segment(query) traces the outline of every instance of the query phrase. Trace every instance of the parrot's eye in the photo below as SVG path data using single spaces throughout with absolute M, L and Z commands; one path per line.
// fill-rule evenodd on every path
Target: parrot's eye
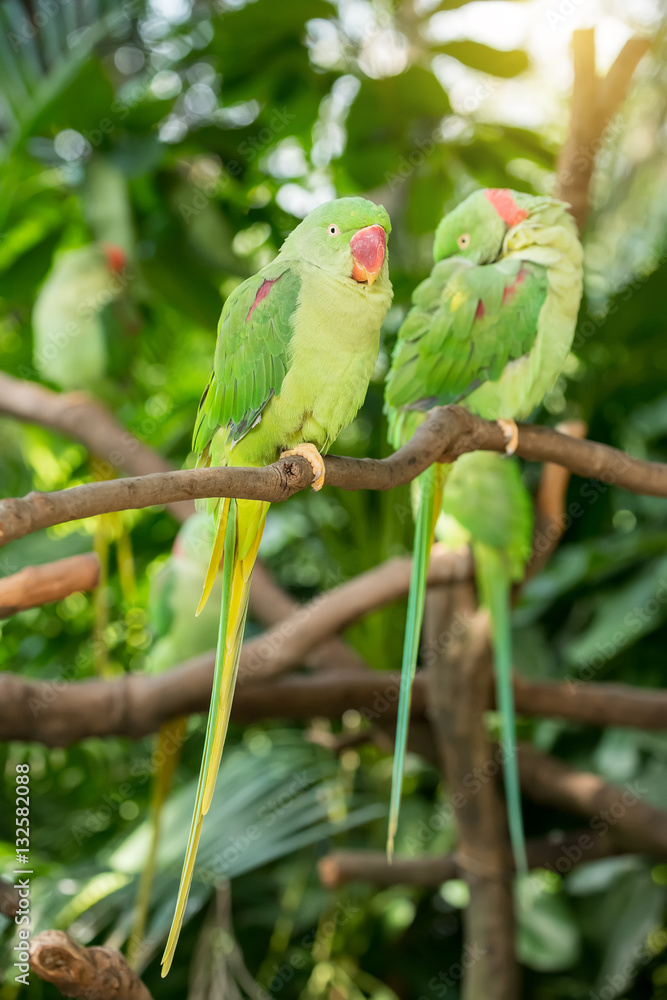
M 340 235 L 340 230 L 338 226 L 334 224 L 329 224 L 327 228 L 328 234 L 333 237 L 339 235 Z
M 470 244 L 470 235 L 467 233 L 465 233 L 460 235 L 457 239 L 457 244 L 459 248 L 463 250 L 468 248 Z

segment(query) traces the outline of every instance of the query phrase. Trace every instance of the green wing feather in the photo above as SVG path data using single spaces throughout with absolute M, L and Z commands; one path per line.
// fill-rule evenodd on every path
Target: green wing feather
M 403 443 L 414 431 L 414 420 L 400 420 L 400 410 L 428 411 L 432 406 L 464 401 L 483 381 L 496 381 L 508 363 L 528 353 L 535 342 L 538 317 L 547 293 L 547 271 L 545 267 L 515 258 L 502 260 L 492 265 L 475 266 L 464 258 L 450 258 L 435 265 L 429 277 L 418 286 L 413 295 L 413 306 L 400 329 L 387 382 L 385 398 L 390 420 L 390 433 L 395 447 Z
M 300 279 L 288 262 L 276 260 L 253 277 L 248 279 L 235 289 L 226 301 L 220 320 L 212 373 L 201 400 L 193 440 L 193 449 L 200 457 L 200 464 L 207 464 L 211 442 L 219 428 L 227 428 L 229 432 L 225 445 L 230 447 L 239 442 L 261 417 L 262 411 L 274 394 L 278 395 L 289 366 L 289 347 L 293 332 L 293 320 L 301 284 Z
M 531 500 L 522 482 L 517 463 L 492 452 L 474 452 L 460 457 L 454 465 L 446 484 L 442 510 L 470 533 L 481 605 L 487 608 L 491 619 L 497 704 L 501 719 L 503 762 L 511 843 L 517 871 L 526 872 L 527 864 L 517 760 L 515 716 L 512 682 L 511 585 L 522 579 L 531 551 L 533 512 Z

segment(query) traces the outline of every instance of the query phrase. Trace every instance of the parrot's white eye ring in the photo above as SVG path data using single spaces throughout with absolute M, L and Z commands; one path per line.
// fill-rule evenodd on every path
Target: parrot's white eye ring
M 327 229 L 328 235 L 333 237 L 340 235 L 340 230 L 338 226 L 334 224 L 328 224 Z
M 470 235 L 467 233 L 465 233 L 460 235 L 457 239 L 457 244 L 459 248 L 463 250 L 468 248 L 470 244 Z

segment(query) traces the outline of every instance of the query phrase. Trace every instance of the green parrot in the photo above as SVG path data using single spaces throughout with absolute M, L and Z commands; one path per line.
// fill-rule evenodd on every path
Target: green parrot
M 214 601 L 209 602 L 199 616 L 194 618 L 198 603 L 202 577 L 207 569 L 215 532 L 211 518 L 204 512 L 197 512 L 184 523 L 175 540 L 170 557 L 151 582 L 149 601 L 149 617 L 156 639 L 147 658 L 146 673 L 161 673 L 215 647 L 218 633 L 219 612 Z M 151 806 L 151 840 L 140 880 L 128 953 L 128 963 L 136 968 L 147 916 L 160 836 L 161 813 L 169 792 L 187 730 L 187 718 L 180 717 L 163 723 L 155 743 L 153 792 Z M 212 597 L 220 601 L 222 586 L 219 575 L 212 591 Z
M 379 351 L 380 329 L 392 299 L 386 245 L 391 226 L 385 209 L 361 198 L 344 198 L 316 207 L 286 239 L 276 259 L 233 291 L 222 310 L 212 373 L 201 400 L 193 444 L 200 466 L 265 466 L 284 454 L 305 456 L 313 467 L 313 489 L 320 489 L 324 480 L 322 453 L 327 451 L 342 429 L 351 422 L 363 402 Z M 199 608 L 205 603 L 223 557 L 221 611 L 216 664 L 202 766 L 174 918 L 162 961 L 162 976 L 169 972 L 183 919 L 204 815 L 209 810 L 228 725 L 242 641 L 251 576 L 269 504 L 263 501 L 212 498 L 206 508 L 215 515 L 216 537 Z
M 389 440 L 395 448 L 405 444 L 433 406 L 456 403 L 488 419 L 498 420 L 508 439 L 508 455 L 517 445 L 516 419 L 526 418 L 552 387 L 570 352 L 582 290 L 582 251 L 574 222 L 563 202 L 502 189 L 485 189 L 473 193 L 440 221 L 434 239 L 434 266 L 429 277 L 414 290 L 411 309 L 400 328 L 386 385 L 385 408 L 389 424 Z M 518 555 L 530 534 L 530 518 L 514 473 L 480 459 L 466 459 L 446 504 L 462 515 L 461 493 L 468 492 L 468 510 L 460 522 L 471 537 L 478 563 L 480 598 L 489 609 L 492 620 L 498 702 L 502 707 L 505 773 L 512 844 L 517 866 L 525 870 L 525 850 L 515 754 L 510 751 L 515 743 L 510 672 L 509 586 L 522 569 Z M 418 477 L 414 553 L 402 667 L 387 846 L 388 858 L 392 857 L 399 812 L 412 683 L 417 661 L 430 550 L 450 468 L 437 463 Z M 508 492 L 497 504 L 516 503 L 515 517 L 501 526 L 499 510 L 489 516 L 499 519 L 497 536 L 485 524 L 488 499 L 473 497 L 474 492 L 492 482 Z
M 87 389 L 106 372 L 107 354 L 102 313 L 105 307 L 117 299 L 123 290 L 122 274 L 126 263 L 126 253 L 118 246 L 109 244 L 90 244 L 62 252 L 56 259 L 37 297 L 33 311 L 33 362 L 41 377 L 65 390 Z

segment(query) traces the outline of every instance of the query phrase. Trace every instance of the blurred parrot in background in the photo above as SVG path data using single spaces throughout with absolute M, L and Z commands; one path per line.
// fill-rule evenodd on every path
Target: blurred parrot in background
M 136 329 L 136 314 L 125 296 L 127 253 L 120 245 L 110 242 L 97 242 L 61 252 L 57 255 L 35 302 L 32 318 L 34 366 L 41 377 L 64 391 L 84 390 L 91 392 L 107 374 L 109 358 L 107 338 L 108 306 L 124 303 L 123 326 L 129 330 Z M 121 591 L 128 605 L 134 602 L 135 588 L 133 554 L 126 519 L 120 511 L 99 516 L 95 533 L 95 550 L 100 560 L 100 581 L 95 593 L 94 663 L 97 674 L 108 674 L 109 664 L 104 635 L 109 622 L 107 592 L 110 544 L 116 544 Z M 127 227 L 116 225 L 116 230 L 108 220 L 94 228 L 100 232 L 112 230 L 128 244 L 130 237 Z M 117 211 L 118 219 L 124 214 L 118 210 L 118 199 L 114 198 L 107 204 Z M 91 176 L 98 177 L 98 171 L 91 166 Z M 99 196 L 105 192 L 95 189 Z
M 343 198 L 315 208 L 286 239 L 276 259 L 233 291 L 222 310 L 212 373 L 201 400 L 193 444 L 200 466 L 263 466 L 274 462 L 282 455 L 303 455 L 313 467 L 313 489 L 320 489 L 325 479 L 322 457 L 344 427 L 351 422 L 364 400 L 379 351 L 380 329 L 392 299 L 386 245 L 391 226 L 385 209 L 361 198 Z M 209 809 L 228 725 L 244 628 L 251 577 L 269 504 L 263 501 L 212 498 L 206 509 L 215 516 L 216 536 L 199 608 L 205 604 L 223 556 L 221 610 L 215 674 L 201 772 L 174 918 L 162 961 L 162 976 L 169 972 L 184 916 L 203 819 Z
M 564 202 L 502 189 L 484 189 L 473 193 L 439 222 L 434 241 L 434 266 L 429 277 L 414 290 L 411 309 L 400 328 L 386 385 L 385 402 L 390 442 L 396 449 L 407 442 L 432 407 L 456 403 L 485 418 L 500 422 L 512 454 L 518 441 L 515 419 L 525 419 L 553 386 L 570 353 L 582 290 L 582 250 L 574 223 Z M 504 769 L 511 840 L 517 870 L 527 869 L 515 748 L 513 697 L 511 682 L 510 584 L 521 576 L 530 542 L 531 518 L 517 472 L 502 468 L 503 457 L 470 455 L 456 461 L 453 486 L 448 483 L 451 467 L 436 463 L 418 477 L 413 567 L 409 594 L 393 769 L 387 853 L 392 858 L 399 813 L 412 684 L 417 661 L 430 550 L 442 502 L 469 538 L 476 558 L 480 600 L 491 614 L 498 704 L 501 710 L 505 762 Z M 503 495 L 477 496 L 476 490 L 501 490 Z
M 185 521 L 176 538 L 170 556 L 151 582 L 149 601 L 149 618 L 156 640 L 147 657 L 146 672 L 153 674 L 161 673 L 215 647 L 219 622 L 219 607 L 222 585 L 220 574 L 216 579 L 212 592 L 213 601 L 207 604 L 199 616 L 195 616 L 201 590 L 201 582 L 208 566 L 215 533 L 213 521 L 205 512 L 197 512 Z M 187 731 L 187 717 L 180 717 L 163 723 L 155 742 L 153 792 L 151 806 L 151 838 L 139 885 L 128 955 L 129 965 L 136 967 L 146 922 L 160 836 L 160 821 L 162 809 L 170 790 L 172 779 L 180 759 L 180 751 Z
M 37 297 L 33 311 L 33 359 L 36 370 L 45 381 L 54 383 L 62 390 L 88 389 L 105 375 L 107 364 L 107 350 L 103 316 L 104 309 L 119 297 L 124 287 L 122 276 L 126 261 L 125 251 L 115 245 L 90 244 L 62 252 L 56 259 Z

